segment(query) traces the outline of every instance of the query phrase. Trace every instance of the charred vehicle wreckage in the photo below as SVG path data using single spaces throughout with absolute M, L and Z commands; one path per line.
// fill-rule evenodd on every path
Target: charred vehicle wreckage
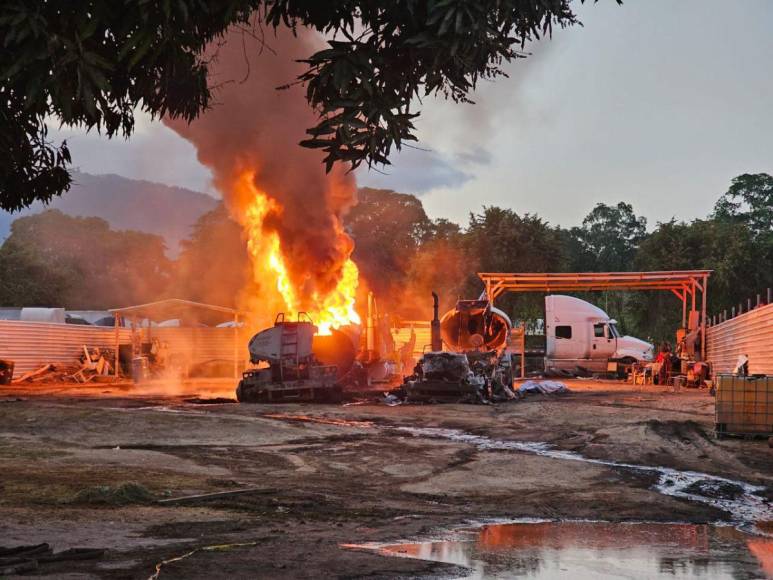
M 516 398 L 512 389 L 514 376 L 511 353 L 507 350 L 512 323 L 505 313 L 495 308 L 486 300 L 459 300 L 454 309 L 448 312 L 438 322 L 437 296 L 433 294 L 434 302 L 434 314 L 432 328 L 432 351 L 424 354 L 415 367 L 413 375 L 407 377 L 401 388 L 408 402 L 459 402 L 482 403 L 504 401 Z M 444 342 L 452 351 L 441 351 Z
M 338 380 L 338 367 L 333 364 L 323 364 L 313 352 L 314 337 L 317 332 L 317 327 L 301 313 L 295 322 L 285 321 L 284 314 L 280 314 L 276 319 L 274 326 L 258 333 L 249 341 L 250 362 L 255 365 L 269 365 L 247 370 L 236 388 L 236 397 L 239 402 L 262 403 L 293 401 L 318 401 L 337 402 L 341 400 L 342 388 Z
M 399 355 L 394 351 L 386 356 L 374 356 L 372 341 L 375 334 L 370 323 L 366 337 L 367 344 L 357 353 L 358 334 L 334 329 L 330 335 L 319 335 L 313 321 L 302 312 L 296 321 L 287 321 L 283 313 L 278 315 L 273 326 L 254 335 L 248 345 L 251 363 L 256 366 L 245 371 L 236 391 L 239 402 L 263 403 L 300 401 L 309 402 L 339 402 L 346 398 L 385 398 L 392 403 L 489 403 L 514 399 L 513 384 L 514 371 L 511 354 L 508 349 L 511 324 L 508 317 L 485 300 L 460 300 L 455 308 L 438 319 L 438 297 L 434 295 L 434 315 L 431 325 L 431 348 L 420 357 L 409 376 L 410 365 L 400 374 L 390 362 Z

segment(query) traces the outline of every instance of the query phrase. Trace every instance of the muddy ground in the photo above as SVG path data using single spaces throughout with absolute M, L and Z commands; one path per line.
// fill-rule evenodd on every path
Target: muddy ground
M 142 390 L 110 385 L 70 388 L 54 385 L 2 388 L 0 400 L 0 546 L 48 542 L 57 550 L 73 547 L 99 547 L 108 550 L 100 560 L 42 565 L 38 575 L 62 578 L 149 578 L 160 561 L 186 556 L 162 566 L 159 578 L 261 577 L 266 578 L 370 578 L 428 576 L 444 577 L 456 571 L 448 565 L 396 558 L 340 548 L 339 544 L 394 540 L 431 534 L 433 530 L 474 520 L 517 517 L 703 522 L 731 519 L 732 515 L 700 503 L 667 496 L 653 490 L 651 476 L 613 467 L 501 450 L 480 450 L 468 443 L 414 436 L 391 426 L 449 427 L 502 440 L 541 441 L 594 458 L 699 471 L 770 487 L 773 482 L 773 452 L 765 441 L 713 438 L 713 399 L 704 391 L 668 392 L 657 387 L 636 387 L 614 382 L 567 381 L 573 393 L 562 396 L 533 395 L 521 401 L 493 406 L 453 405 L 412 406 L 354 405 L 199 405 L 184 402 L 189 396 L 232 396 L 230 384 L 197 384 L 169 395 L 161 387 Z M 235 496 L 162 505 L 156 499 L 249 488 L 255 491 Z

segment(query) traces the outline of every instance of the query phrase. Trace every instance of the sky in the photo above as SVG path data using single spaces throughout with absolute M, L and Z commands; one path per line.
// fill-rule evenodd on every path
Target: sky
M 622 7 L 610 0 L 575 5 L 584 26 L 554 31 L 553 37 L 528 46 L 531 56 L 505 65 L 509 77 L 481 83 L 472 98 L 476 105 L 458 104 L 431 97 L 422 100 L 417 124 L 420 149 L 402 149 L 384 173 L 358 169 L 358 185 L 387 188 L 420 196 L 431 218 L 443 217 L 465 224 L 469 214 L 491 204 L 539 215 L 554 225 L 577 225 L 596 203 L 628 202 L 654 226 L 657 221 L 706 217 L 733 177 L 743 173 L 773 172 L 773 3 L 769 0 L 627 0 Z M 111 173 L 191 188 L 215 195 L 208 170 L 197 162 L 194 148 L 163 125 L 140 116 L 135 134 L 128 141 L 68 130 L 52 131 L 52 137 L 68 137 L 75 166 L 88 173 Z

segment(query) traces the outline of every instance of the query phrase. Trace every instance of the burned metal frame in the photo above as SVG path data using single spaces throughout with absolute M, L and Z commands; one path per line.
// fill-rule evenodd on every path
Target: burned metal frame
M 238 358 L 239 340 L 238 325 L 240 316 L 244 316 L 242 312 L 231 308 L 180 299 L 172 298 L 154 302 L 109 310 L 114 316 L 115 340 L 115 375 L 118 377 L 120 336 L 119 331 L 121 317 L 130 317 L 132 321 L 132 337 L 136 329 L 136 322 L 138 318 L 149 319 L 161 312 L 167 315 L 172 313 L 195 309 L 209 310 L 233 316 L 234 328 L 233 346 L 234 368 L 234 378 L 238 378 L 239 374 L 238 367 Z M 150 329 L 148 332 L 150 337 Z
M 477 273 L 485 286 L 486 296 L 492 304 L 497 297 L 506 292 L 568 292 L 618 290 L 641 290 L 648 291 L 659 290 L 670 291 L 682 301 L 682 327 L 687 328 L 687 301 L 689 295 L 692 311 L 696 311 L 696 296 L 699 291 L 701 295 L 701 312 L 699 328 L 701 340 L 701 355 L 705 360 L 706 346 L 705 338 L 707 319 L 706 311 L 708 278 L 714 270 L 686 270 L 682 271 L 620 272 L 546 273 Z

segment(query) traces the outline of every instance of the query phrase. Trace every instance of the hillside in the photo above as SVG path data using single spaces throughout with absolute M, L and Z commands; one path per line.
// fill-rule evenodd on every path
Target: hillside
M 187 189 L 141 180 L 135 180 L 115 175 L 96 175 L 74 172 L 72 186 L 69 192 L 51 202 L 48 207 L 75 216 L 96 216 L 107 220 L 114 229 L 131 229 L 161 235 L 165 238 L 170 256 L 177 256 L 180 241 L 188 236 L 190 228 L 201 215 L 215 207 L 217 200 L 208 195 Z M 0 211 L 0 241 L 4 240 L 10 232 L 10 225 L 16 217 L 38 213 L 47 207 L 40 203 L 36 203 L 16 215 Z

